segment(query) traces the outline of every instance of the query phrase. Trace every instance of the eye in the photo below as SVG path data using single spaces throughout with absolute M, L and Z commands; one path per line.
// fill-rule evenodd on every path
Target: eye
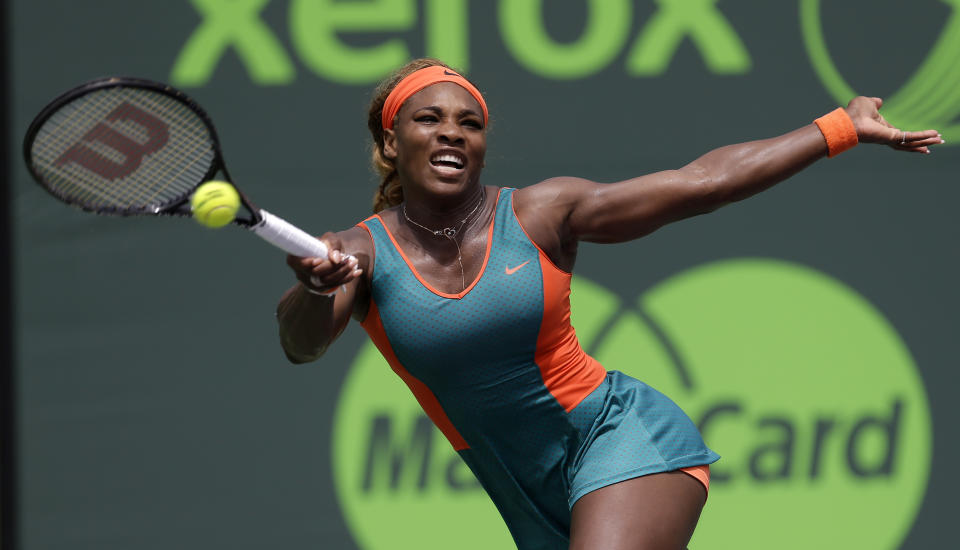
M 423 114 L 419 115 L 414 119 L 416 122 L 429 123 L 434 123 L 438 121 L 437 116 L 432 114 L 426 113 L 428 114 Z
M 476 130 L 483 130 L 483 125 L 478 119 L 470 118 L 463 120 L 462 124 Z

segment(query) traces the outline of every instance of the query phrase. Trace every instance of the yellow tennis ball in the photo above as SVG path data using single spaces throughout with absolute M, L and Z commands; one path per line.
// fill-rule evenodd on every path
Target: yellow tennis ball
M 223 227 L 233 221 L 240 206 L 240 197 L 236 189 L 230 183 L 222 181 L 211 181 L 203 184 L 196 189 L 191 199 L 191 206 L 194 219 L 206 227 L 215 228 Z

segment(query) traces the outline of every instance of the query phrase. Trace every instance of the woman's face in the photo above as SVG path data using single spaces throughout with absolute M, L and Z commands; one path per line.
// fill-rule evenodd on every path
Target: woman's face
M 410 97 L 399 110 L 393 129 L 385 129 L 384 142 L 384 156 L 394 160 L 406 196 L 411 196 L 418 188 L 430 194 L 456 195 L 478 185 L 486 148 L 486 138 L 482 108 L 475 98 L 465 89 L 454 83 L 442 82 L 427 87 Z

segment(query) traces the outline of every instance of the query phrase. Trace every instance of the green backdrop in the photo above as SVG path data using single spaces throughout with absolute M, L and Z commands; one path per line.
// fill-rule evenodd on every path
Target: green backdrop
M 756 538 L 779 545 L 923 547 L 950 545 L 958 482 L 949 474 L 960 453 L 952 422 L 958 415 L 956 246 L 960 125 L 958 1 L 952 1 L 522 0 L 266 0 L 120 1 L 15 0 L 9 3 L 11 174 L 19 533 L 23 550 L 63 548 L 378 548 L 384 533 L 394 549 L 425 546 L 401 532 L 406 522 L 443 534 L 444 511 L 463 505 L 466 514 L 489 514 L 475 491 L 416 493 L 402 481 L 379 496 L 358 490 L 352 472 L 362 465 L 370 417 L 392 421 L 394 443 L 423 441 L 403 390 L 366 355 L 365 335 L 354 325 L 319 363 L 288 366 L 277 342 L 273 306 L 292 280 L 282 254 L 239 230 L 210 231 L 183 220 L 99 218 L 65 207 L 31 182 L 19 159 L 19 142 L 34 114 L 61 91 L 94 77 L 119 74 L 170 81 L 199 100 L 216 122 L 236 184 L 266 208 L 318 234 L 350 226 L 367 215 L 375 180 L 367 165 L 366 106 L 374 81 L 410 56 L 438 55 L 463 68 L 483 90 L 493 115 L 484 183 L 519 188 L 559 174 L 609 181 L 683 165 L 716 146 L 783 133 L 832 109 L 854 92 L 886 97 L 892 121 L 942 129 L 948 143 L 925 157 L 867 145 L 818 164 L 758 197 L 670 227 L 630 244 L 581 247 L 574 298 L 575 323 L 587 347 L 607 364 L 663 386 L 704 426 L 707 439 L 724 457 L 693 548 L 743 548 Z M 459 536 L 478 543 L 503 536 L 495 519 L 471 522 Z M 756 519 L 733 533 L 719 524 L 737 516 Z M 439 439 L 431 449 L 441 462 L 449 451 Z M 422 505 L 408 522 L 398 510 Z M 417 447 L 393 451 L 415 461 Z M 359 379 L 371 399 L 354 396 Z

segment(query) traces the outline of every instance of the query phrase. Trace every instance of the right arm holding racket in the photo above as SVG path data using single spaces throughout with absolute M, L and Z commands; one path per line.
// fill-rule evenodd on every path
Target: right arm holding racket
M 276 309 L 281 345 L 290 362 L 303 363 L 312 361 L 323 355 L 327 348 L 345 329 L 351 317 L 361 322 L 369 304 L 369 285 L 367 277 L 372 256 L 372 244 L 367 233 L 358 226 L 338 233 L 327 233 L 319 238 L 329 247 L 328 258 L 306 257 L 291 254 L 287 256 L 287 264 L 294 272 L 298 282 L 284 293 Z M 347 255 L 343 250 L 350 250 L 353 255 Z

